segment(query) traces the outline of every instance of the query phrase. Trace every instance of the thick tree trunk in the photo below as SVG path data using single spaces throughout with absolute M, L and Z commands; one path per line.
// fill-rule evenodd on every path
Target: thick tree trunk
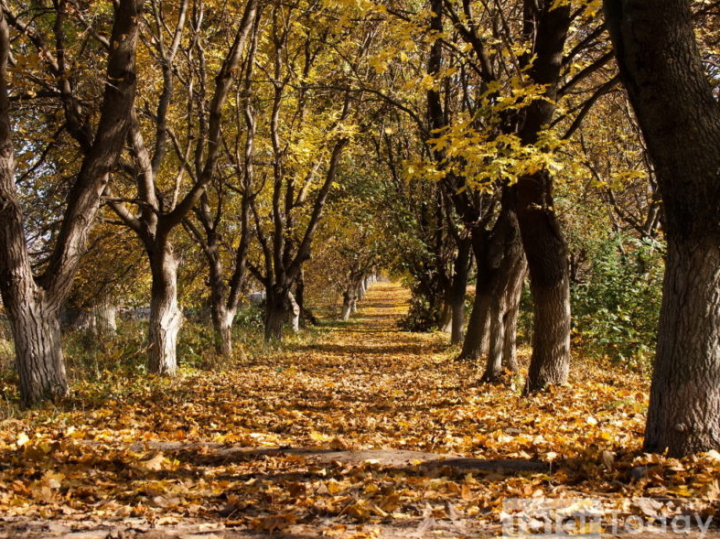
M 210 252 L 212 256 L 208 256 L 210 296 L 210 311 L 214 334 L 214 343 L 216 355 L 227 358 L 233 355 L 232 325 L 238 308 L 228 307 L 228 288 L 223 277 L 223 267 L 218 256 L 218 252 L 213 237 Z
M 489 315 L 491 296 L 488 276 L 485 261 L 488 238 L 487 232 L 483 230 L 473 230 L 472 243 L 473 254 L 476 260 L 477 274 L 475 296 L 461 353 L 457 359 L 462 360 L 474 360 L 478 359 L 487 352 L 490 320 Z
M 177 263 L 171 245 L 167 245 L 151 254 L 150 262 L 152 275 L 151 302 L 149 325 L 148 367 L 149 372 L 154 374 L 171 376 L 176 374 L 178 366 L 177 357 L 177 345 L 179 333 L 182 323 L 182 316 L 177 299 Z
M 520 267 L 516 273 L 514 282 L 508 289 L 508 304 L 505 320 L 505 341 L 503 355 L 503 361 L 506 370 L 515 373 L 519 371 L 519 367 L 517 363 L 517 350 L 516 346 L 517 334 L 517 325 L 523 288 L 527 271 L 527 262 L 524 253 L 519 262 Z
M 505 340 L 505 332 L 506 328 L 505 321 L 505 299 L 498 301 L 494 301 L 489 313 L 490 323 L 490 342 L 486 365 L 486 369 L 481 380 L 484 382 L 494 382 L 501 378 L 503 371 L 503 356 Z
M 566 245 L 552 206 L 550 179 L 544 171 L 532 177 L 526 177 L 518 185 L 518 215 L 529 268 L 534 307 L 533 349 L 525 391 L 530 393 L 552 385 L 566 384 L 569 374 L 571 316 L 570 305 L 569 270 Z M 536 204 L 538 199 L 546 201 L 541 205 Z
M 653 376 L 645 437 L 645 451 L 662 453 L 668 447 L 672 456 L 679 456 L 720 447 L 720 249 L 720 237 L 716 235 L 679 242 L 669 239 L 656 360 Z
M 651 388 L 644 450 L 650 452 L 667 452 L 669 456 L 680 457 L 696 452 L 720 449 L 720 241 L 720 205 L 720 118 L 715 89 L 710 82 L 696 42 L 689 0 L 605 0 L 605 14 L 621 74 L 653 160 L 662 197 L 668 248 L 656 355 Z
M 551 385 L 566 383 L 569 372 L 570 348 L 570 305 L 569 268 L 566 244 L 555 211 L 553 200 L 553 180 L 548 170 L 541 171 L 520 177 L 516 185 L 517 201 L 517 215 L 529 268 L 534 309 L 533 350 L 525 392 L 529 393 Z M 541 0 L 541 13 L 532 8 L 528 13 L 536 12 L 535 47 L 535 59 L 529 71 L 533 83 L 546 85 L 545 99 L 538 99 L 525 109 L 525 118 L 520 133 L 523 145 L 537 144 L 539 134 L 554 117 L 556 106 L 557 91 L 562 65 L 564 48 L 572 18 L 570 5 L 556 5 L 550 0 Z
M 490 321 L 489 317 L 490 297 L 486 289 L 483 276 L 478 272 L 476 288 L 476 293 L 462 349 L 458 359 L 463 360 L 474 360 L 478 359 L 487 352 L 488 345 L 489 325 Z
M 304 271 L 301 267 L 296 281 L 295 292 L 295 299 L 300 309 L 300 326 L 304 328 L 307 327 L 308 323 L 315 324 L 316 320 L 312 313 L 305 307 L 305 290 Z
M 364 278 L 362 278 L 359 283 L 358 288 L 357 299 L 360 301 L 364 300 L 367 289 L 366 286 L 366 282 Z
M 499 379 L 505 371 L 517 372 L 518 368 L 516 357 L 516 339 L 517 321 L 519 306 L 519 296 L 518 289 L 521 292 L 526 270 L 526 262 L 519 239 L 519 230 L 515 246 L 506 254 L 508 258 L 498 270 L 503 279 L 499 282 L 490 311 L 490 341 L 485 373 L 482 377 L 482 381 L 493 382 Z
M 101 112 L 92 144 L 69 191 L 63 219 L 59 226 L 55 246 L 42 277 L 36 283 L 25 241 L 24 219 L 15 182 L 15 162 L 9 113 L 10 108 L 6 76 L 10 50 L 9 28 L 4 17 L 0 15 L 0 290 L 14 336 L 21 400 L 24 406 L 33 406 L 48 398 L 56 399 L 65 395 L 68 389 L 60 339 L 60 306 L 70 292 L 73 280 L 86 246 L 86 240 L 95 218 L 108 177 L 122 150 L 128 127 L 127 119 L 134 102 L 136 76 L 134 62 L 142 1 L 121 0 L 116 8 L 111 40 L 113 46 L 108 56 L 107 79 L 113 82 L 105 86 Z
M 284 330 L 284 325 L 287 318 L 287 293 L 275 287 L 270 287 L 267 289 L 266 300 L 265 333 L 265 340 L 269 342 L 275 341 L 282 342 Z
M 21 401 L 24 407 L 30 407 L 49 399 L 55 401 L 69 393 L 62 350 L 59 311 L 57 307 L 49 304 L 44 300 L 45 293 L 32 285 L 24 288 L 21 294 L 14 296 L 3 295 L 3 301 L 11 324 L 16 356 L 16 366 L 19 378 Z

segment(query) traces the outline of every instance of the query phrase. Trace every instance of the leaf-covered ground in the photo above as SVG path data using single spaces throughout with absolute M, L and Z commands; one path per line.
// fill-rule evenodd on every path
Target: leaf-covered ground
M 592 496 L 609 501 L 644 496 L 690 499 L 695 509 L 709 515 L 718 508 L 720 454 L 712 453 L 679 461 L 640 453 L 648 384 L 641 376 L 602 365 L 576 361 L 570 385 L 529 398 L 520 397 L 521 379 L 509 377 L 505 384 L 481 385 L 477 365 L 456 362 L 444 336 L 398 332 L 396 322 L 406 308 L 407 292 L 395 284 L 374 285 L 354 322 L 324 329 L 311 344 L 296 344 L 287 351 L 237 365 L 225 372 L 185 371 L 174 380 L 106 378 L 103 383 L 76 387 L 73 398 L 61 407 L 36 411 L 0 421 L 0 537 L 190 537 L 207 539 L 278 534 L 298 539 L 316 537 L 464 537 L 496 534 L 503 498 Z

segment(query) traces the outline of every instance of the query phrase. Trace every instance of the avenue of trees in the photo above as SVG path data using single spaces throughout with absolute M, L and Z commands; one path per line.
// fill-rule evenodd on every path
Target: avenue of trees
M 653 372 L 645 449 L 677 456 L 720 448 L 720 177 L 720 122 L 717 51 L 720 2 L 680 0 L 291 0 L 181 0 L 173 3 L 159 0 L 1 0 L 0 9 L 0 292 L 12 339 L 21 404 L 28 407 L 63 398 L 69 391 L 63 348 L 65 319 L 92 326 L 100 347 L 116 333 L 116 309 L 147 310 L 146 371 L 172 377 L 184 359 L 178 351 L 184 324 L 199 323 L 210 328 L 213 354 L 228 360 L 245 354 L 236 333 L 248 296 L 262 297 L 264 340 L 276 343 L 318 321 L 308 296 L 339 298 L 338 318 L 350 320 L 369 285 L 380 273 L 404 280 L 413 294 L 404 329 L 446 332 L 459 361 L 476 362 L 482 382 L 500 382 L 518 370 L 517 338 L 526 339 L 532 350 L 524 391 L 528 395 L 569 381 L 571 356 L 594 355 Z

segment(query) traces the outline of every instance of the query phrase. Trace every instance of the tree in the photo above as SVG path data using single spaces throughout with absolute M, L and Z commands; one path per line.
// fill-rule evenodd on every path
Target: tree
M 604 9 L 621 76 L 638 119 L 654 164 L 663 201 L 667 247 L 666 267 L 656 355 L 645 436 L 645 450 L 677 456 L 720 448 L 720 348 L 717 343 L 720 338 L 720 229 L 720 208 L 717 203 L 720 197 L 720 112 L 715 92 L 702 65 L 700 52 L 695 38 L 690 2 L 686 0 L 605 0 Z
M 547 168 L 519 176 L 517 188 L 517 205 L 518 219 L 528 262 L 534 309 L 533 349 L 526 387 L 527 392 L 566 382 L 568 377 L 570 354 L 570 288 L 567 246 L 554 209 L 552 175 Z M 530 65 L 529 76 L 533 83 L 545 87 L 543 98 L 534 100 L 527 108 L 519 135 L 524 145 L 537 144 L 541 130 L 552 121 L 561 73 L 564 47 L 571 22 L 571 5 L 558 5 L 550 0 L 539 1 L 540 9 L 534 8 L 529 1 L 525 3 L 527 37 L 533 39 L 535 58 Z
M 566 1 L 527 1 L 499 4 L 434 0 L 434 34 L 458 60 L 460 76 L 467 76 L 474 83 L 465 85 L 464 101 L 473 104 L 470 113 L 447 123 L 433 142 L 435 149 L 445 151 L 445 180 L 451 194 L 464 194 L 468 188 L 485 189 L 515 184 L 515 211 L 529 268 L 534 307 L 533 353 L 526 388 L 527 392 L 566 382 L 569 370 L 570 338 L 569 274 L 566 245 L 554 205 L 553 191 L 558 145 L 575 133 L 590 109 L 613 85 L 607 81 L 586 92 L 582 84 L 601 71 L 612 57 L 598 44 L 601 31 L 595 22 L 596 4 L 582 1 L 576 10 Z M 476 295 L 477 310 L 472 317 L 464 348 L 480 349 L 488 326 L 482 307 L 490 304 L 489 299 Z M 452 80 L 459 75 L 436 67 L 427 74 L 438 73 L 432 92 L 448 84 L 438 84 L 437 79 Z M 567 113 L 558 107 L 559 100 L 574 94 L 585 94 L 587 98 L 572 103 Z M 430 108 L 436 125 L 441 125 L 443 100 L 437 96 Z M 453 26 L 454 34 L 449 33 L 439 21 L 441 11 Z M 465 213 L 463 199 L 454 197 L 459 214 Z M 563 136 L 558 131 L 569 118 L 571 123 Z M 477 230 L 478 242 L 488 234 Z M 460 45 L 451 40 L 457 34 Z M 566 46 L 569 36 L 574 39 Z
M 94 133 L 88 119 L 77 118 L 76 113 L 83 110 L 76 97 L 67 74 L 63 46 L 52 52 L 44 46 L 43 39 L 31 26 L 20 23 L 8 8 L 4 8 L 0 23 L 0 290 L 13 332 L 22 403 L 27 406 L 64 396 L 68 390 L 60 338 L 59 311 L 72 286 L 74 276 L 86 247 L 86 239 L 93 225 L 110 172 L 119 158 L 129 127 L 129 119 L 134 101 L 137 77 L 135 69 L 135 54 L 143 2 L 139 0 L 121 0 L 117 6 L 109 46 L 107 69 L 99 121 Z M 10 99 L 7 75 L 10 47 L 8 18 L 24 32 L 37 47 L 45 52 L 52 80 L 57 82 L 57 93 L 64 102 L 68 127 L 85 145 L 85 156 L 65 200 L 65 209 L 53 251 L 41 275 L 35 277 L 25 238 L 24 217 L 15 180 L 16 169 L 12 130 Z M 55 35 L 59 40 L 63 35 L 66 12 L 64 2 L 56 3 L 55 18 Z
M 232 34 L 228 45 L 211 44 L 224 48 L 215 77 L 214 91 L 206 93 L 208 82 L 206 47 L 206 6 L 202 1 L 193 5 L 191 38 L 183 54 L 188 63 L 182 67 L 189 72 L 185 80 L 176 62 L 188 20 L 189 0 L 184 0 L 177 13 L 175 26 L 169 24 L 159 3 L 153 1 L 152 8 L 155 21 L 153 37 L 150 41 L 153 53 L 159 58 L 162 81 L 155 111 L 132 110 L 130 144 L 134 160 L 124 165 L 122 172 L 135 186 L 136 196 L 129 198 L 111 197 L 108 202 L 122 221 L 138 235 L 147 253 L 152 274 L 151 307 L 148 337 L 148 367 L 150 372 L 163 375 L 175 375 L 177 368 L 177 341 L 182 322 L 182 314 L 178 304 L 177 274 L 179 261 L 174 249 L 172 238 L 174 232 L 201 199 L 215 174 L 222 149 L 223 112 L 258 11 L 257 0 L 247 0 L 238 27 Z M 184 106 L 178 108 L 187 114 L 184 136 L 171 123 L 173 113 L 178 113 L 174 101 L 177 78 L 187 84 Z M 141 113 L 150 119 L 153 147 L 143 136 Z M 182 180 L 187 173 L 191 181 L 181 197 Z M 137 207 L 137 212 L 127 205 L 126 200 Z M 196 94 L 193 89 L 196 82 L 201 90 Z M 174 168 L 168 161 L 175 160 Z
M 236 96 L 235 137 L 225 136 L 226 156 L 230 163 L 232 181 L 223 174 L 217 174 L 212 183 L 213 197 L 207 190 L 202 194 L 200 202 L 194 209 L 194 215 L 200 226 L 196 225 L 190 216 L 183 222 L 201 248 L 208 266 L 211 310 L 216 353 L 229 358 L 233 352 L 232 327 L 248 277 L 247 267 L 251 237 L 251 203 L 261 189 L 256 180 L 254 164 L 256 125 L 254 101 L 261 98 L 252 94 L 252 79 L 259 34 L 261 18 L 257 17 L 253 28 L 248 55 L 243 67 L 242 82 L 238 87 Z M 226 265 L 230 265 L 230 276 L 226 274 Z M 236 236 L 238 236 L 237 246 L 232 246 Z M 234 138 L 234 144 L 227 141 Z M 244 124 L 244 141 L 242 136 Z
M 262 150 L 269 163 L 268 172 L 262 172 L 268 179 L 266 193 L 252 200 L 251 209 L 261 254 L 261 263 L 247 265 L 255 277 L 266 289 L 265 339 L 269 341 L 282 341 L 285 321 L 292 310 L 293 329 L 299 328 L 300 306 L 292 292 L 304 264 L 310 258 L 313 241 L 321 220 L 329 193 L 338 180 L 343 154 L 355 135 L 353 112 L 356 99 L 344 84 L 346 70 L 357 70 L 364 56 L 368 41 L 358 44 L 353 40 L 344 40 L 351 31 L 340 31 L 335 15 L 316 3 L 287 5 L 278 1 L 272 6 L 271 23 L 265 43 L 260 49 L 266 61 L 257 69 L 265 75 L 264 81 L 269 88 L 268 105 L 256 115 L 269 134 L 269 139 Z M 262 151 L 256 147 L 256 156 Z

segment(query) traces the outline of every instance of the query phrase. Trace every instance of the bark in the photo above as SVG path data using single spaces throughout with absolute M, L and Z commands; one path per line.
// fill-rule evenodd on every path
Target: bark
M 462 349 L 458 359 L 461 360 L 476 360 L 483 356 L 487 351 L 489 341 L 488 337 L 490 328 L 489 310 L 491 297 L 483 290 L 482 277 L 478 275 L 476 289 L 476 293 Z
M 720 448 L 720 250 L 720 233 L 711 236 L 686 240 L 682 242 L 669 241 L 655 366 L 653 374 L 644 446 L 646 451 L 663 453 L 667 448 L 672 457 Z
M 294 334 L 300 332 L 300 326 L 301 310 L 300 306 L 291 292 L 288 292 L 287 296 L 288 298 L 289 310 L 290 326 Z
M 362 278 L 359 283 L 357 297 L 358 301 L 362 301 L 364 298 L 367 290 L 366 286 L 366 282 L 364 278 Z
M 673 457 L 720 448 L 720 269 L 720 209 L 717 203 L 720 197 L 720 111 L 711 85 L 704 70 L 695 38 L 689 1 L 683 0 L 605 0 L 605 12 L 621 75 L 647 143 L 657 176 L 665 214 L 664 226 L 668 247 L 656 356 L 652 380 L 644 449 L 649 452 L 666 452 Z
M 62 351 L 59 312 L 58 308 L 45 301 L 43 292 L 34 287 L 17 287 L 11 297 L 3 293 L 3 301 L 11 324 L 16 356 L 16 366 L 19 377 L 22 406 L 29 407 L 47 400 L 57 400 L 67 394 L 68 388 Z
M 235 313 L 227 310 L 222 303 L 213 303 L 212 308 L 212 322 L 215 335 L 215 350 L 218 355 L 224 357 L 231 357 L 233 352 L 232 325 Z
M 447 300 L 450 308 L 451 316 L 450 333 L 451 331 L 451 344 L 458 344 L 463 341 L 464 331 L 465 307 L 465 299 L 470 268 L 470 259 L 472 251 L 472 243 L 470 237 L 461 238 L 458 233 L 457 241 L 458 245 L 458 249 L 453 266 L 453 273 Z
M 523 255 L 520 261 L 520 267 L 515 274 L 515 280 L 508 289 L 507 311 L 505 318 L 505 341 L 503 355 L 503 361 L 506 370 L 515 373 L 519 371 L 519 367 L 517 363 L 517 350 L 516 346 L 517 334 L 517 324 L 523 288 L 527 271 L 527 261 Z
M 117 306 L 113 304 L 108 293 L 103 293 L 100 299 L 93 308 L 94 320 L 94 330 L 101 344 L 106 340 L 113 337 L 117 330 Z
M 521 245 L 518 241 L 517 250 L 508 252 L 509 260 L 500 268 L 500 272 L 503 276 L 503 280 L 499 285 L 499 289 L 490 310 L 490 341 L 485 373 L 482 377 L 483 381 L 492 382 L 500 378 L 505 371 L 518 372 L 518 367 L 516 357 L 516 341 L 517 321 L 519 306 L 519 297 L 518 290 L 521 291 L 526 271 L 526 263 Z
M 228 300 L 231 292 L 225 282 L 223 276 L 224 272 L 219 253 L 216 236 L 213 230 L 209 237 L 209 241 L 205 242 L 201 239 L 201 244 L 205 253 L 209 268 L 210 303 L 210 307 L 214 336 L 215 351 L 217 355 L 224 357 L 230 357 L 233 352 L 232 325 L 237 309 L 237 303 Z
M 569 371 L 570 349 L 570 304 L 569 269 L 566 244 L 554 209 L 552 191 L 554 182 L 546 169 L 524 176 L 517 181 L 517 214 L 526 256 L 528 261 L 534 306 L 533 350 L 525 392 L 529 393 L 546 387 L 566 383 Z M 529 145 L 536 143 L 540 132 L 553 118 L 562 63 L 562 54 L 571 20 L 571 6 L 555 6 L 549 1 L 544 1 L 542 12 L 537 18 L 535 60 L 529 72 L 533 82 L 546 85 L 545 99 L 534 101 L 525 111 L 525 121 L 520 132 L 523 143 Z
M 170 245 L 166 244 L 165 248 L 150 253 L 151 270 L 152 274 L 151 305 L 149 324 L 148 369 L 150 373 L 161 375 L 176 375 L 178 365 L 177 358 L 177 344 L 179 332 L 182 324 L 182 316 L 177 299 L 177 261 Z
M 317 324 L 317 320 L 309 309 L 306 308 L 305 301 L 305 287 L 304 270 L 302 267 L 296 280 L 295 291 L 295 298 L 300 310 L 300 327 L 304 328 L 307 327 L 308 323 L 313 325 Z
M 84 147 L 87 152 L 67 198 L 67 207 L 60 226 L 56 243 L 44 273 L 39 279 L 35 279 L 26 245 L 22 211 L 16 189 L 14 155 L 9 110 L 7 71 L 10 44 L 8 26 L 4 16 L 0 13 L 0 289 L 15 341 L 16 359 L 22 405 L 29 407 L 48 399 L 57 399 L 67 394 L 67 383 L 60 338 L 60 308 L 69 293 L 82 256 L 87 248 L 86 240 L 94 221 L 110 171 L 118 160 L 129 126 L 128 117 L 135 98 L 135 54 L 142 1 L 121 0 L 116 10 L 111 39 L 113 46 L 108 57 L 107 79 L 111 81 L 105 87 L 99 122 L 92 144 Z
M 284 329 L 284 325 L 287 318 L 287 292 L 273 287 L 267 290 L 266 301 L 265 332 L 265 340 L 268 342 L 276 341 L 281 342 L 283 337 Z
M 504 299 L 498 302 L 501 305 L 493 305 L 489 313 L 490 323 L 490 341 L 489 350 L 487 358 L 486 369 L 482 377 L 481 381 L 486 382 L 494 382 L 501 378 L 503 371 L 502 363 L 505 339 L 505 305 Z
M 440 313 L 438 325 L 439 331 L 446 333 L 450 333 L 452 329 L 453 313 L 451 305 L 447 302 L 444 302 Z
M 489 382 L 497 380 L 503 374 L 506 363 L 505 352 L 508 339 L 512 339 L 507 333 L 509 328 L 508 319 L 513 316 L 512 311 L 518 307 L 516 299 L 518 284 L 524 278 L 525 268 L 525 259 L 518 222 L 514 207 L 514 187 L 505 187 L 503 194 L 503 206 L 499 217 L 493 229 L 485 262 L 488 292 L 490 299 L 489 314 L 490 324 L 488 357 L 485 372 L 482 379 Z
M 551 180 L 546 172 L 541 172 L 533 176 L 524 178 L 522 184 L 518 183 L 518 213 L 530 274 L 530 280 L 534 306 L 533 348 L 526 387 L 526 393 L 537 391 L 551 385 L 560 385 L 566 383 L 569 373 L 571 316 L 570 305 L 569 270 L 566 244 L 553 209 Z
M 343 295 L 343 304 L 341 317 L 342 321 L 347 321 L 350 319 L 353 301 L 354 295 L 354 291 L 350 290 L 346 290 L 346 291 Z
M 465 303 L 464 293 L 462 298 L 455 299 L 451 307 L 452 320 L 451 323 L 451 344 L 459 344 L 463 341 L 464 333 Z

